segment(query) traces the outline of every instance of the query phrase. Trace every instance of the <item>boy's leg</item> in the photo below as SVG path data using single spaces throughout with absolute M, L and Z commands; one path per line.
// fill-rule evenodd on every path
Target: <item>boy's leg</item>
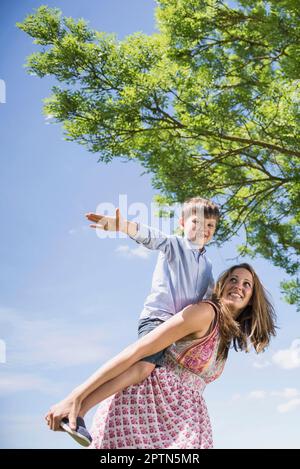
M 130 368 L 113 379 L 103 384 L 87 397 L 82 403 L 79 416 L 82 417 L 93 407 L 108 397 L 122 390 L 131 385 L 137 384 L 147 378 L 155 368 L 156 364 L 162 356 L 163 352 L 158 352 L 158 353 L 144 359 L 134 364 Z M 140 321 L 139 328 L 139 337 L 144 336 L 163 322 L 160 320 L 151 320 L 148 319 Z
M 79 414 L 80 417 L 84 417 L 87 412 L 93 407 L 108 397 L 122 390 L 131 385 L 137 384 L 147 378 L 155 368 L 155 364 L 145 361 L 139 361 L 133 365 L 127 370 L 115 378 L 105 383 L 98 388 L 93 392 L 83 401 Z
M 122 390 L 131 385 L 137 384 L 147 378 L 155 368 L 156 365 L 160 360 L 164 353 L 164 351 L 162 351 L 147 357 L 136 363 L 118 376 L 104 383 L 88 396 L 86 398 L 82 403 L 80 411 L 77 418 L 77 427 L 75 431 L 70 428 L 68 419 L 63 419 L 61 423 L 62 428 L 74 438 L 79 443 L 84 446 L 89 445 L 92 439 L 85 426 L 83 418 L 90 409 L 108 397 Z M 140 322 L 142 327 L 139 327 L 139 337 L 145 335 L 159 325 L 162 321 L 150 321 L 149 320 Z

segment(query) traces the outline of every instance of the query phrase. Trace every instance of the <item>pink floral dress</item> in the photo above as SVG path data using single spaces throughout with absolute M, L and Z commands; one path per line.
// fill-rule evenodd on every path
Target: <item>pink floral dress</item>
M 164 356 L 164 362 L 162 367 L 156 367 L 149 377 L 141 383 L 129 387 L 102 402 L 98 408 L 93 421 L 91 432 L 93 440 L 90 448 L 99 449 L 162 449 L 166 448 L 187 449 L 213 448 L 213 443 L 211 425 L 205 402 L 202 396 L 206 384 L 218 378 L 222 372 L 225 364 L 225 360 L 217 360 L 217 353 L 220 340 L 218 320 L 218 312 L 213 303 L 209 302 L 216 309 L 216 317 L 211 332 L 202 339 L 182 339 L 169 347 Z

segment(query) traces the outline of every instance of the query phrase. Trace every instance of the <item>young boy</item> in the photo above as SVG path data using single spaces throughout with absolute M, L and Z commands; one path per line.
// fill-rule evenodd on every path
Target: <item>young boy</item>
M 220 215 L 218 207 L 212 202 L 202 198 L 196 197 L 188 200 L 184 203 L 179 223 L 184 231 L 184 237 L 174 236 L 168 236 L 157 230 L 150 227 L 125 220 L 121 217 L 119 209 L 116 210 L 116 217 L 110 217 L 90 213 L 86 214 L 87 219 L 94 223 L 90 227 L 111 231 L 120 231 L 128 235 L 137 242 L 150 249 L 156 249 L 160 251 L 152 281 L 152 289 L 145 302 L 143 310 L 140 316 L 138 331 L 140 337 L 148 333 L 160 324 L 190 304 L 199 302 L 204 296 L 208 296 L 213 287 L 212 265 L 206 254 L 205 245 L 213 238 Z M 62 419 L 60 426 L 71 435 L 76 441 L 85 446 L 91 442 L 91 438 L 86 429 L 83 418 L 89 409 L 109 396 L 131 385 L 136 384 L 147 378 L 156 366 L 159 366 L 165 350 L 145 358 L 132 366 L 126 371 L 103 383 L 92 391 L 83 402 L 77 420 L 77 428 L 72 429 L 67 419 Z

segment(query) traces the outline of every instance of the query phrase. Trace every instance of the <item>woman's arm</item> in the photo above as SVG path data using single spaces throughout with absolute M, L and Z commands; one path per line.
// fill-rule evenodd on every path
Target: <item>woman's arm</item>
M 143 337 L 125 349 L 95 372 L 90 378 L 74 390 L 72 394 L 79 396 L 83 399 L 101 385 L 106 382 L 114 378 L 126 370 L 135 363 L 146 357 L 162 350 L 178 340 L 195 332 L 205 333 L 214 317 L 214 311 L 212 306 L 206 302 L 194 305 L 190 305 L 184 309 Z
M 212 306 L 207 303 L 201 303 L 194 305 L 190 305 L 156 328 L 133 344 L 128 347 L 101 367 L 89 378 L 82 384 L 73 390 L 69 396 L 59 403 L 52 407 L 46 416 L 46 420 L 50 421 L 50 428 L 55 429 L 59 429 L 59 423 L 63 417 L 68 416 L 71 428 L 76 428 L 76 420 L 82 401 L 96 389 L 103 384 L 121 374 L 129 368 L 135 363 L 146 357 L 164 349 L 173 343 L 182 338 L 196 332 L 203 334 L 207 331 L 214 317 L 214 311 Z

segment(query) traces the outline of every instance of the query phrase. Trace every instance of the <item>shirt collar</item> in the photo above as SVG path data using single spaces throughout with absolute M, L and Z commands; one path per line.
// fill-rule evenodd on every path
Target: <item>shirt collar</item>
M 205 254 L 206 250 L 206 249 L 203 245 L 203 247 L 200 251 L 198 244 L 191 241 L 186 237 L 184 237 L 184 240 L 189 250 L 196 251 L 202 255 Z

